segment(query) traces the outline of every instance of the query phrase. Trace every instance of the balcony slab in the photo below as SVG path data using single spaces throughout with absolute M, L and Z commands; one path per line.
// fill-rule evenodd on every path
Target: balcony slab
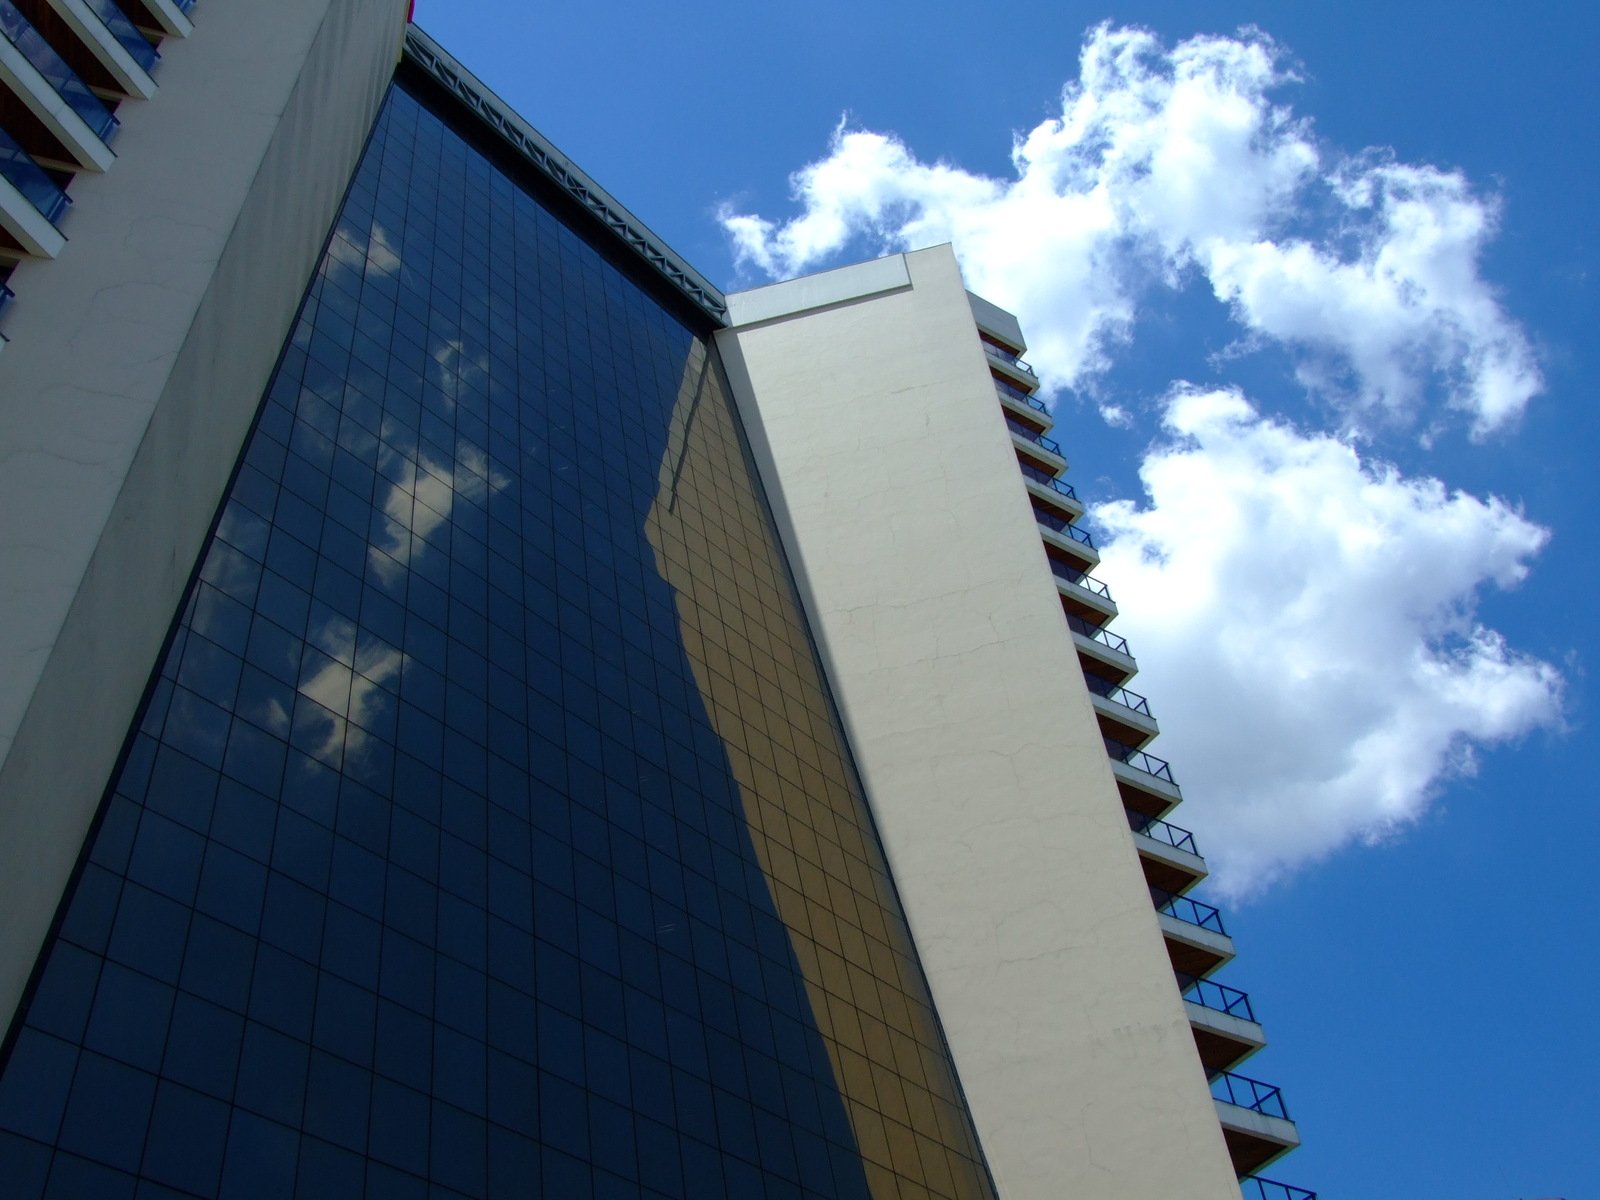
M 5 86 L 20 99 L 32 114 L 72 157 L 74 164 L 80 169 L 100 172 L 108 169 L 114 160 L 113 154 L 102 140 L 55 90 L 45 78 L 9 40 L 0 37 L 0 86 Z
M 1186 1001 L 1185 1007 L 1202 1062 L 1208 1073 L 1232 1069 L 1266 1045 L 1265 1030 L 1256 1022 Z
M 1146 878 L 1156 886 L 1175 895 L 1180 895 L 1203 880 L 1209 872 L 1203 856 L 1172 846 L 1145 833 L 1133 832 L 1134 843 L 1145 869 Z
M 1148 793 L 1164 802 L 1167 810 L 1181 802 L 1183 794 L 1177 785 L 1126 764 L 1113 758 L 1111 765 L 1113 773 L 1119 783 L 1129 788 Z M 1073 634 L 1082 641 L 1081 635 Z M 1142 813 L 1146 808 L 1140 807 Z
M 1203 977 L 1232 959 L 1236 953 L 1231 937 L 1186 922 L 1169 914 L 1158 912 L 1157 917 L 1175 970 L 1183 974 Z
M 1255 1173 L 1300 1145 L 1297 1127 L 1292 1121 L 1262 1113 L 1213 1098 L 1228 1148 L 1236 1170 L 1241 1176 Z

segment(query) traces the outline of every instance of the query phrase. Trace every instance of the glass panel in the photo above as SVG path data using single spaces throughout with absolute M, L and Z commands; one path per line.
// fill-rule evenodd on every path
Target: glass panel
M 65 193 L 9 134 L 0 128 L 0 174 L 14 186 L 42 217 L 54 224 L 71 202 Z
M 89 8 L 98 16 L 115 39 L 146 72 L 153 70 L 160 57 L 156 49 L 138 30 L 114 0 L 84 0 Z
M 273 382 L 144 721 L 144 748 L 120 777 L 45 976 L 0 1084 L 0 1132 L 48 1154 L 44 1183 L 37 1150 L 0 1157 L 0 1195 L 37 1197 L 83 1165 L 181 1193 L 251 1196 L 712 1196 L 993 1197 L 917 960 L 711 345 L 402 88 L 391 93 Z M 5 1098 L 73 1061 L 72 1081 L 28 1108 Z M 180 1154 L 184 1125 L 205 1141 L 204 1153 Z

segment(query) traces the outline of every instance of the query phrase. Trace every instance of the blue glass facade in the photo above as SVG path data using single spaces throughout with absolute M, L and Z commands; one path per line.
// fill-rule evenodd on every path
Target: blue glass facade
M 668 307 L 405 86 L 392 90 L 272 384 L 8 1050 L 0 1078 L 0 1196 L 144 1200 L 173 1197 L 983 1197 L 993 1192 L 721 378 L 709 331 Z

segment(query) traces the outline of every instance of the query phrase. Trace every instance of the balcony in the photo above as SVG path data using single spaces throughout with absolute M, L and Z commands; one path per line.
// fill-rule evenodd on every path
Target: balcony
M 1033 427 L 1007 413 L 1005 419 L 1007 424 L 1012 433 L 1058 457 L 1063 457 L 1060 445 Z
M 1078 655 L 1079 663 L 1087 685 L 1091 687 L 1107 684 L 1117 686 L 1137 672 L 1137 664 L 1125 649 L 1117 650 L 1116 645 L 1127 646 L 1124 640 L 1108 634 L 1105 640 L 1079 632 L 1089 624 L 1069 614 L 1065 614 Z M 1178 800 L 1172 800 L 1163 806 L 1160 812 L 1152 814 L 1160 816 Z M 1113 775 L 1118 772 L 1118 764 L 1112 762 Z
M 148 74 L 153 71 L 160 57 L 158 51 L 139 31 L 132 22 L 113 0 L 84 0 L 87 7 L 104 25 L 114 39 L 135 63 Z
M 1192 833 L 1136 810 L 1125 810 L 1143 872 L 1149 885 L 1166 894 L 1179 895 L 1203 880 L 1208 872 L 1205 862 L 1196 849 Z
M 129 16 L 140 29 L 157 37 L 171 36 L 186 37 L 194 30 L 190 16 L 195 0 L 123 0 Z
M 1070 522 L 1083 515 L 1084 509 L 1071 486 L 1051 476 L 1043 469 L 1019 461 L 1020 468 L 1035 511 L 1052 512 L 1057 518 Z
M 1105 736 L 1134 747 L 1141 747 L 1160 732 L 1146 698 L 1102 677 L 1094 676 L 1085 680 L 1091 695 L 1091 700 Z
M 1104 733 L 1103 740 L 1125 807 L 1142 814 L 1159 818 L 1182 800 L 1182 794 L 1175 780 L 1169 763 Z
M 1091 640 L 1118 654 L 1132 659 L 1126 639 L 1103 628 L 1091 626 L 1089 622 L 1069 616 L 1066 621 L 1074 633 Z
M 1013 437 L 1013 444 L 1025 461 L 1056 474 L 1066 470 L 1067 462 L 1059 444 L 1008 411 L 1003 414 L 1006 424 Z
M 1240 990 L 1210 980 L 1180 974 L 1177 979 L 1182 996 L 1187 1003 L 1217 1013 L 1255 1024 L 1256 1019 L 1248 994 Z
M 1188 1013 L 1198 1052 L 1209 1076 L 1229 1070 L 1264 1046 L 1266 1042 L 1264 1031 L 1256 1020 L 1247 994 L 1210 980 L 1179 974 L 1178 982 Z
M 1106 585 L 1088 574 L 1081 562 L 1074 558 L 1069 560 L 1059 552 L 1052 553 L 1047 548 L 1047 561 L 1055 578 L 1064 609 L 1068 615 L 1074 615 L 1091 626 L 1098 627 L 1115 617 L 1118 610 Z
M 70 200 L 62 189 L 4 130 L 0 128 L 0 173 L 32 207 L 38 215 L 53 224 L 57 222 L 70 204 Z
M 1176 792 L 1177 786 L 1169 763 L 1132 746 L 1109 737 L 1103 737 L 1106 750 L 1113 761 L 1169 787 Z
M 1077 496 L 1074 487 L 1048 472 L 1030 464 L 1019 464 L 1019 468 L 1026 479 L 1048 489 L 1055 494 L 1073 502 L 1081 511 L 1082 505 Z
M 1151 712 L 1147 698 L 1117 685 L 1113 685 L 1103 680 L 1097 680 L 1089 682 L 1090 692 L 1133 714 L 1151 717 Z
M 1155 818 L 1163 817 L 1182 800 L 1182 793 L 1178 786 L 1150 773 L 1131 766 L 1113 756 L 1110 761 L 1112 772 L 1117 782 L 1119 795 L 1125 808 Z
M 980 336 L 980 341 L 986 352 L 1003 361 L 1013 365 L 1022 363 L 1021 353 L 993 339 Z M 1027 373 L 1032 374 L 1032 369 L 1028 368 Z
M 1072 521 L 1057 514 L 1036 508 L 1035 512 L 1036 518 L 1040 524 L 1053 531 L 1059 533 L 1092 550 L 1096 549 L 1092 537 L 1087 531 L 1075 525 Z
M 1223 1103 L 1284 1121 L 1290 1120 L 1279 1087 L 1228 1072 L 1222 1072 L 1212 1079 L 1212 1090 L 1213 1098 Z
M 1151 895 L 1159 913 L 1172 917 L 1184 923 L 1221 936 L 1227 936 L 1219 910 L 1213 906 L 1195 900 L 1186 896 L 1176 895 L 1152 886 Z
M 78 74 L 100 95 L 151 99 L 157 88 L 151 74 L 158 57 L 155 47 L 140 32 L 114 0 L 15 0 L 17 6 L 44 30 L 52 43 Z M 51 16 L 48 24 L 42 17 L 47 10 Z M 56 39 L 59 30 L 64 40 Z
M 13 0 L 0 0 L 0 77 L 27 109 L 32 119 L 12 128 L 40 145 L 40 154 L 53 159 L 70 160 L 79 168 L 106 170 L 113 159 L 106 145 L 119 125 L 116 117 L 24 15 Z
M 10 135 L 0 128 L 0 226 L 23 254 L 53 259 L 66 243 L 55 225 L 71 202 L 65 193 L 54 181 Z
M 109 140 L 119 123 L 113 112 L 83 81 L 25 17 L 12 0 L 0 0 L 0 32 L 49 85 L 60 98 L 101 141 Z
M 1216 908 L 1151 884 L 1149 890 L 1175 971 L 1179 976 L 1204 977 L 1235 956 L 1233 943 L 1224 929 L 1220 913 Z
M 1150 713 L 1150 701 L 1136 691 L 1130 691 L 1103 678 L 1094 678 L 1088 682 L 1091 692 L 1098 698 L 1135 717 L 1143 717 L 1148 719 L 1151 726 L 1155 724 L 1155 718 Z
M 1125 639 L 1067 611 L 1064 618 L 1073 636 L 1085 674 L 1095 674 L 1119 684 L 1137 673 L 1137 665 L 1130 653 Z
M 1053 573 L 1060 579 L 1082 590 L 1101 598 L 1108 603 L 1114 604 L 1108 586 L 1093 577 L 1076 565 L 1062 560 L 1053 556 L 1049 556 L 1049 562 Z
M 1051 415 L 1046 405 L 1034 395 L 1001 378 L 995 377 L 994 381 L 997 392 L 1003 400 L 1026 407 L 1047 418 Z
M 1236 1172 L 1242 1176 L 1253 1173 L 1299 1145 L 1298 1132 L 1287 1112 L 1278 1087 L 1224 1071 L 1212 1078 L 1212 1092 L 1214 1101 Z
M 1162 820 L 1147 817 L 1143 814 L 1126 813 L 1132 832 L 1199 858 L 1199 854 L 1191 832 Z
M 1241 1190 L 1244 1200 L 1318 1200 L 1316 1193 L 1252 1175 L 1240 1179 Z
M 1036 387 L 1038 382 L 1036 373 L 1032 367 L 1022 359 L 1018 353 L 985 339 L 979 339 L 992 365 L 1000 368 L 1004 372 L 1013 374 L 1016 379 L 1026 387 Z
M 1045 508 L 1037 500 L 1033 506 L 1036 520 L 1041 528 L 1041 533 L 1046 543 L 1075 556 L 1090 568 L 1100 561 L 1092 536 L 1069 518 Z

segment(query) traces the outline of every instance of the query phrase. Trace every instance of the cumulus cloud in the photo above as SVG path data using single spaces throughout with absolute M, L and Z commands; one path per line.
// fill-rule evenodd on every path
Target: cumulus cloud
M 741 264 L 775 278 L 812 269 L 854 250 L 886 251 L 951 241 L 972 289 L 1021 315 L 1047 388 L 1082 387 L 1104 371 L 1133 335 L 1138 302 L 1152 289 L 1205 280 L 1250 341 L 1276 343 L 1292 354 L 1301 384 L 1342 407 L 1350 419 L 1410 419 L 1433 396 L 1465 416 L 1477 437 L 1510 424 L 1543 385 L 1526 338 L 1478 272 L 1481 251 L 1496 230 L 1497 205 L 1456 172 L 1403 164 L 1381 154 L 1340 155 L 1319 142 L 1307 121 L 1273 98 L 1296 79 L 1280 48 L 1261 32 L 1189 39 L 1169 49 L 1145 30 L 1100 26 L 1084 42 L 1077 81 L 1065 86 L 1060 113 L 1012 141 L 1013 178 L 992 179 L 946 163 L 925 163 L 895 136 L 839 125 L 824 158 L 799 170 L 790 181 L 801 212 L 784 222 L 726 208 L 720 216 Z
M 1104 503 L 1092 513 L 1105 535 L 1101 573 L 1113 583 L 1123 614 L 1117 628 L 1129 637 L 1144 669 L 1134 683 L 1171 722 L 1155 749 L 1172 760 L 1189 799 L 1182 821 L 1207 835 L 1216 884 L 1224 893 L 1247 894 L 1351 841 L 1380 839 L 1418 818 L 1444 782 L 1474 770 L 1474 750 L 1560 721 L 1562 680 L 1552 665 L 1516 654 L 1474 615 L 1476 598 L 1485 587 L 1511 588 L 1521 581 L 1549 534 L 1500 499 L 1483 500 L 1362 460 L 1349 443 L 1262 417 L 1237 391 L 1178 388 L 1165 401 L 1166 440 L 1150 451 L 1140 468 L 1147 500 Z

